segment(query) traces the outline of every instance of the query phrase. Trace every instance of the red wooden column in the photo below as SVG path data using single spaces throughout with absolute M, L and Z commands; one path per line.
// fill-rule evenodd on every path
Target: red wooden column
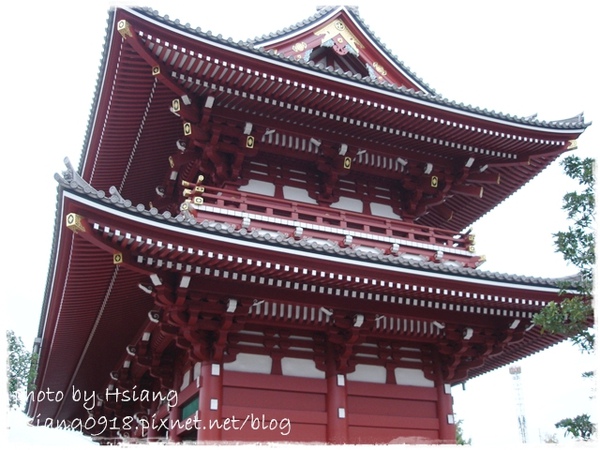
M 148 442 L 155 442 L 160 438 L 160 434 L 158 432 L 158 426 L 155 426 L 153 422 L 154 418 L 152 415 L 149 415 L 147 420 L 149 425 L 148 424 L 147 436 Z
M 337 373 L 335 360 L 329 359 L 326 372 L 327 386 L 327 442 L 333 444 L 343 444 L 348 442 L 347 398 L 346 377 L 344 373 Z
M 168 441 L 172 443 L 178 443 L 182 441 L 178 433 L 179 429 L 177 424 L 179 423 L 181 414 L 181 408 L 178 406 L 172 406 L 169 412 L 169 430 Z
M 453 413 L 452 402 L 452 398 L 450 389 L 450 385 L 444 382 L 441 363 L 438 353 L 434 351 L 433 355 L 433 359 L 435 375 L 435 385 L 437 393 L 437 414 L 439 422 L 439 439 L 445 443 L 455 443 L 456 439 L 456 432 Z
M 198 427 L 197 436 L 197 441 L 219 441 L 221 438 L 221 432 L 220 428 L 222 417 L 222 365 L 218 363 L 210 361 L 201 361 L 201 368 L 199 394 L 199 414 L 201 421 Z

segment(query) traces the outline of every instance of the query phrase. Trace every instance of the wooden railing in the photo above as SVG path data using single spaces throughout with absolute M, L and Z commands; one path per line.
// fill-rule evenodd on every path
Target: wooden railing
M 397 244 L 403 248 L 398 251 L 424 256 L 430 260 L 441 251 L 447 254 L 446 259 L 460 261 L 470 266 L 476 266 L 482 259 L 474 254 L 474 236 L 461 234 L 454 231 L 430 227 L 388 218 L 287 200 L 250 193 L 204 186 L 203 204 L 196 208 L 197 218 L 221 218 L 228 217 L 227 221 L 241 225 L 243 218 L 252 218 L 252 228 L 293 233 L 295 227 L 307 227 L 306 234 L 318 238 L 326 238 L 352 236 L 354 245 L 374 246 L 390 254 L 390 245 Z

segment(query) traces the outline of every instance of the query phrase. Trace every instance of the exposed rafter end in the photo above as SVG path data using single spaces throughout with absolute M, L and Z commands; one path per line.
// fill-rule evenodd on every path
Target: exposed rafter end
M 484 188 L 480 186 L 470 185 L 458 185 L 453 187 L 451 191 L 457 194 L 461 194 L 473 197 L 482 198 L 484 192 Z
M 118 32 L 120 33 L 124 40 L 125 39 L 129 39 L 127 38 L 133 37 L 133 33 L 132 28 L 128 21 L 124 20 L 122 20 L 118 22 L 117 27 Z
M 84 223 L 84 218 L 78 214 L 72 213 L 68 213 L 65 219 L 66 225 L 70 230 L 76 234 L 80 232 L 85 232 L 86 230 Z

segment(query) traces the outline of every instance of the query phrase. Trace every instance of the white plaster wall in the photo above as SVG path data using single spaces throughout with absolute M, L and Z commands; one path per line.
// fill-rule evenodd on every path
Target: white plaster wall
M 399 385 L 415 386 L 426 387 L 434 387 L 435 385 L 433 381 L 425 378 L 423 371 L 421 369 L 405 368 L 396 368 L 394 372 L 395 373 L 396 383 Z
M 347 379 L 351 381 L 355 381 L 368 382 L 374 383 L 385 384 L 386 380 L 386 371 L 385 367 L 381 366 L 375 366 L 369 365 L 357 364 L 354 372 L 347 374 Z
M 287 357 L 283 357 L 281 361 L 283 375 L 292 376 L 321 379 L 325 379 L 325 373 L 317 369 L 313 360 Z
M 273 197 L 275 193 L 275 185 L 272 183 L 256 180 L 250 179 L 247 185 L 241 186 L 238 191 L 253 193 Z
M 340 197 L 338 202 L 332 203 L 331 206 L 333 208 L 362 213 L 363 211 L 363 205 L 362 201 L 357 199 L 346 197 Z
M 401 220 L 401 217 L 395 213 L 390 205 L 371 202 L 370 205 L 371 213 L 377 216 Z
M 284 198 L 288 200 L 302 202 L 312 204 L 317 204 L 316 200 L 312 199 L 309 195 L 308 190 L 291 186 L 283 186 L 283 190 Z
M 224 369 L 229 371 L 242 372 L 265 374 L 271 374 L 272 361 L 269 355 L 259 355 L 240 353 L 237 356 L 235 361 L 223 364 Z

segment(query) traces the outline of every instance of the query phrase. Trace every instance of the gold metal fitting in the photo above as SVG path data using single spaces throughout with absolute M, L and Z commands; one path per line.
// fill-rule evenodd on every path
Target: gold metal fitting
M 123 254 L 120 252 L 113 254 L 113 264 L 117 265 L 123 263 Z
M 119 32 L 124 39 L 126 39 L 130 37 L 133 37 L 133 33 L 131 27 L 131 26 L 126 20 L 122 20 L 118 22 L 117 27 L 118 32 Z
M 66 225 L 72 232 L 77 233 L 86 231 L 83 222 L 83 217 L 77 214 L 73 213 L 69 213 L 66 217 Z
M 247 136 L 246 141 L 246 148 L 253 148 L 255 140 L 253 136 Z

